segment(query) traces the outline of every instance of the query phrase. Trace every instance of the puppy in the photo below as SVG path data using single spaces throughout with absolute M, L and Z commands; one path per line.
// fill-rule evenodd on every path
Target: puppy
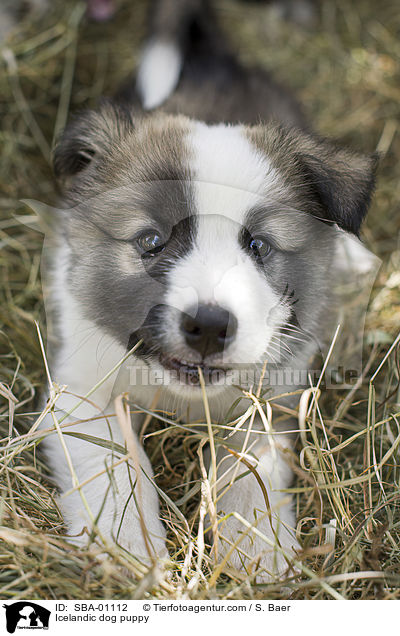
M 293 424 L 287 421 L 274 427 L 262 409 L 242 426 L 240 418 L 260 386 L 267 399 L 295 408 L 294 397 L 278 397 L 304 387 L 303 378 L 331 312 L 330 295 L 334 274 L 333 261 L 339 238 L 344 233 L 357 235 L 368 208 L 374 180 L 374 159 L 346 151 L 309 133 L 300 108 L 290 94 L 261 70 L 244 68 L 226 46 L 206 0 L 163 0 L 152 5 L 151 36 L 144 50 L 135 88 L 126 87 L 119 99 L 74 117 L 54 151 L 54 171 L 63 188 L 51 257 L 50 303 L 57 345 L 51 352 L 51 377 L 64 389 L 55 404 L 55 417 L 66 426 L 61 445 L 59 434 L 46 435 L 43 443 L 61 493 L 60 504 L 71 541 L 84 545 L 89 540 L 85 528 L 96 528 L 102 539 L 115 541 L 143 562 L 168 556 L 151 466 L 137 435 L 143 416 L 135 415 L 128 427 L 120 425 L 129 417 L 115 397 L 127 392 L 133 404 L 174 413 L 177 422 L 188 426 L 197 421 L 209 427 L 228 416 L 234 423 L 223 441 L 220 430 L 210 447 L 209 477 L 214 505 L 209 522 L 220 535 L 218 554 L 236 568 L 257 567 L 261 581 L 283 573 L 297 546 L 294 536 L 295 520 L 290 500 L 282 491 L 290 485 L 291 471 L 285 459 L 293 444 Z M 126 444 L 133 460 L 122 462 L 118 449 Z M 104 440 L 102 445 L 91 443 L 86 434 Z M 54 424 L 49 415 L 42 426 Z M 210 416 L 205 412 L 204 389 Z

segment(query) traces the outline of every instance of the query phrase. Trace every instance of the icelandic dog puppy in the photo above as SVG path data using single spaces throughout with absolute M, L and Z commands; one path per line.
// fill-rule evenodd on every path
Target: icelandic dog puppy
M 309 133 L 296 101 L 263 71 L 243 68 L 224 43 L 206 1 L 163 0 L 153 5 L 151 37 L 145 47 L 135 89 L 126 90 L 121 99 L 75 117 L 59 140 L 54 153 L 54 171 L 63 188 L 52 260 L 49 303 L 55 317 L 57 346 L 52 354 L 51 375 L 64 388 L 54 407 L 57 418 L 67 425 L 61 446 L 59 434 L 47 435 L 43 443 L 61 493 L 60 504 L 71 541 L 84 544 L 93 525 L 103 538 L 113 540 L 139 559 L 168 556 L 151 465 L 137 436 L 143 415 L 134 415 L 131 423 L 116 396 L 126 393 L 139 406 L 172 412 L 179 423 L 206 422 L 202 385 L 204 381 L 212 421 L 221 422 L 235 403 L 234 419 L 249 407 L 241 389 L 256 391 L 259 381 L 273 369 L 306 370 L 329 316 L 334 257 L 338 237 L 346 233 L 357 235 L 368 207 L 374 180 L 374 158 L 353 154 Z M 290 485 L 291 471 L 285 459 L 294 442 L 289 421 L 272 428 L 263 411 L 243 430 L 239 420 L 210 459 L 210 481 L 217 494 L 213 522 L 218 524 L 220 558 L 227 554 L 232 567 L 256 567 L 262 581 L 282 572 L 297 545 L 294 537 L 295 519 L 288 496 L 281 492 Z M 265 384 L 268 399 L 293 391 L 300 386 L 283 380 Z M 128 447 L 135 461 L 122 461 L 110 442 Z M 101 447 L 79 433 L 109 441 Z

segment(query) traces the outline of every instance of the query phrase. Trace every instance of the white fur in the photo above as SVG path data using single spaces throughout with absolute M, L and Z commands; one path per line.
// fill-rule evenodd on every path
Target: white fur
M 194 149 L 193 166 L 197 181 L 205 185 L 226 186 L 232 188 L 229 201 L 226 200 L 226 191 L 222 190 L 220 199 L 212 202 L 213 209 L 210 209 L 209 190 L 198 190 L 197 200 L 200 206 L 199 214 L 222 214 L 239 223 L 243 220 L 244 214 L 249 206 L 259 202 L 261 197 L 266 191 L 272 196 L 276 195 L 282 188 L 278 174 L 263 154 L 256 149 L 246 137 L 243 127 L 224 124 L 209 126 L 201 122 L 195 122 L 193 127 L 189 142 Z M 228 209 L 224 207 L 228 202 L 233 207 Z
M 146 47 L 143 52 L 137 75 L 137 88 L 142 101 L 143 107 L 147 110 L 153 109 L 161 105 L 174 90 L 178 82 L 182 63 L 182 59 L 181 52 L 175 44 L 167 41 L 153 40 Z

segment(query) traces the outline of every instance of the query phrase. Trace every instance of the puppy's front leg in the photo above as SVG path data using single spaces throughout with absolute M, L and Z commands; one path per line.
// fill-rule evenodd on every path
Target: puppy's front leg
M 229 555 L 228 563 L 238 570 L 244 568 L 249 572 L 259 570 L 258 580 L 268 581 L 283 574 L 288 567 L 286 555 L 289 559 L 295 557 L 294 549 L 299 549 L 295 536 L 295 517 L 290 496 L 281 491 L 289 486 L 292 478 L 292 473 L 284 457 L 284 448 L 291 445 L 290 437 L 276 436 L 277 442 L 269 445 L 267 436 L 251 434 L 244 461 L 240 461 L 237 455 L 232 455 L 229 451 L 222 449 L 218 456 L 218 482 L 217 513 L 219 520 L 219 554 L 221 559 Z M 243 436 L 236 435 L 231 439 L 236 450 Z M 253 472 L 248 466 L 253 466 Z
M 132 427 L 133 440 L 140 469 L 130 460 L 126 462 L 117 449 L 113 451 L 111 443 L 124 447 L 125 441 L 115 413 L 114 396 L 126 391 L 129 386 L 128 370 L 119 364 L 127 351 L 112 338 L 97 328 L 94 323 L 83 318 L 77 304 L 65 289 L 65 283 L 59 286 L 64 290 L 60 305 L 62 345 L 51 357 L 55 360 L 50 374 L 58 384 L 68 387 L 58 398 L 55 405 L 55 416 L 62 425 L 62 434 L 68 457 L 57 433 L 46 435 L 42 443 L 60 493 L 59 504 L 71 542 L 81 545 L 87 544 L 89 539 L 84 527 L 90 531 L 94 523 L 105 540 L 115 541 L 135 556 L 148 562 L 149 554 L 166 557 L 165 530 L 159 518 L 158 496 L 151 482 L 153 475 L 151 465 Z M 103 440 L 106 447 L 72 436 L 67 433 L 85 434 Z M 55 426 L 50 413 L 41 424 L 42 430 Z M 77 489 L 76 482 L 83 486 Z
M 133 429 L 131 433 L 136 457 L 128 461 L 119 447 L 126 445 L 116 416 L 112 413 L 113 405 L 109 406 L 100 416 L 86 405 L 80 411 L 81 421 L 75 419 L 75 424 L 63 428 L 63 438 L 67 453 L 57 433 L 46 436 L 42 442 L 60 492 L 59 503 L 71 542 L 80 545 L 86 545 L 89 539 L 84 527 L 90 531 L 94 524 L 104 539 L 116 542 L 140 560 L 148 562 L 151 556 L 164 557 L 168 554 L 165 547 L 165 530 L 159 518 L 159 507 L 157 493 L 151 482 L 153 474 L 149 460 Z M 107 449 L 95 442 L 76 437 L 68 433 L 89 435 L 103 441 Z M 63 396 L 63 408 L 68 412 L 68 402 L 72 407 L 76 400 L 70 396 Z M 52 422 L 48 416 L 44 426 L 50 426 Z M 71 423 L 72 415 L 62 423 Z

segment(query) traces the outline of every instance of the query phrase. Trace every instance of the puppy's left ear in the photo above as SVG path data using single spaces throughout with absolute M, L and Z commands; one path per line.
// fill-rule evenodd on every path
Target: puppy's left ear
M 297 159 L 303 168 L 307 182 L 312 194 L 322 210 L 324 219 L 334 222 L 341 228 L 358 236 L 363 221 L 368 210 L 375 183 L 375 177 L 378 160 L 378 155 L 363 156 L 337 147 L 328 141 L 311 138 L 307 138 L 306 142 L 297 154 Z

